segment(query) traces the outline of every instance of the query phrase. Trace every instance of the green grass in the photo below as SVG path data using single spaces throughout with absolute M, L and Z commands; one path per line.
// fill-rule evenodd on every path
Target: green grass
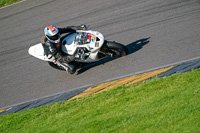
M 0 117 L 0 133 L 66 133 L 68 132 L 73 133 L 93 133 L 98 132 L 105 133 L 109 132 L 126 133 L 141 133 L 139 132 L 149 133 L 200 133 L 200 69 L 197 69 L 190 72 L 170 76 L 163 78 L 156 78 L 147 82 L 143 82 L 132 86 L 122 86 L 109 91 L 70 101 L 64 101 L 26 111 L 11 114 Z
M 21 1 L 22 0 L 0 0 L 0 7 L 6 6 L 13 3 Z

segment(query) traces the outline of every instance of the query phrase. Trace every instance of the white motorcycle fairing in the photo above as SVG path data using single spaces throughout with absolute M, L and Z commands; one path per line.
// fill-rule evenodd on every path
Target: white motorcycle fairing
M 48 57 L 44 55 L 44 49 L 41 43 L 37 44 L 33 46 L 30 47 L 28 51 L 29 54 L 39 59 L 46 61 L 51 61 L 52 63 L 52 60 L 48 59 Z
M 63 39 L 62 44 L 62 51 L 69 55 L 74 55 L 76 59 L 74 59 L 78 62 L 87 63 L 93 62 L 98 60 L 98 55 L 97 57 L 98 52 L 102 46 L 104 42 L 104 38 L 102 34 L 100 32 L 94 31 L 88 30 L 90 31 L 79 31 L 70 35 Z M 86 51 L 88 52 L 85 52 Z

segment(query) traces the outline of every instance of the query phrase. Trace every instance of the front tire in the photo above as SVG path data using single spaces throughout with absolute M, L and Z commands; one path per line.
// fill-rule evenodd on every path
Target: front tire
M 128 50 L 127 47 L 122 44 L 121 44 L 117 42 L 111 42 L 107 41 L 105 45 L 106 45 L 107 51 L 110 55 L 111 54 L 112 57 L 118 57 L 116 58 L 120 57 L 125 56 L 128 54 Z

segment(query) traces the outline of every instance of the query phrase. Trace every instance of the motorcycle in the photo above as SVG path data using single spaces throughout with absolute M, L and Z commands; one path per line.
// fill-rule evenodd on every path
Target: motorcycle
M 83 64 L 95 62 L 107 57 L 114 57 L 118 58 L 124 56 L 128 54 L 128 50 L 126 46 L 117 42 L 113 41 L 109 41 L 105 40 L 103 34 L 97 31 L 87 30 L 77 30 L 77 32 L 76 33 L 68 34 L 62 37 L 61 40 L 61 47 L 63 54 L 69 55 L 73 55 L 75 60 L 73 63 L 77 65 L 82 66 Z M 44 61 L 47 61 L 50 65 L 51 66 L 57 69 L 64 70 L 68 71 L 68 64 L 64 64 L 54 60 L 48 58 L 44 53 L 44 49 L 41 43 L 34 45 L 29 48 L 28 53 L 33 56 Z

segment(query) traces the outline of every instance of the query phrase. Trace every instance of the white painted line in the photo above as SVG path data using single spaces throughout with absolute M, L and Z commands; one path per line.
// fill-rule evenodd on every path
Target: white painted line
M 26 1 L 27 0 L 23 0 L 18 2 L 5 6 L 0 8 L 1 9 L 2 9 L 15 5 Z

